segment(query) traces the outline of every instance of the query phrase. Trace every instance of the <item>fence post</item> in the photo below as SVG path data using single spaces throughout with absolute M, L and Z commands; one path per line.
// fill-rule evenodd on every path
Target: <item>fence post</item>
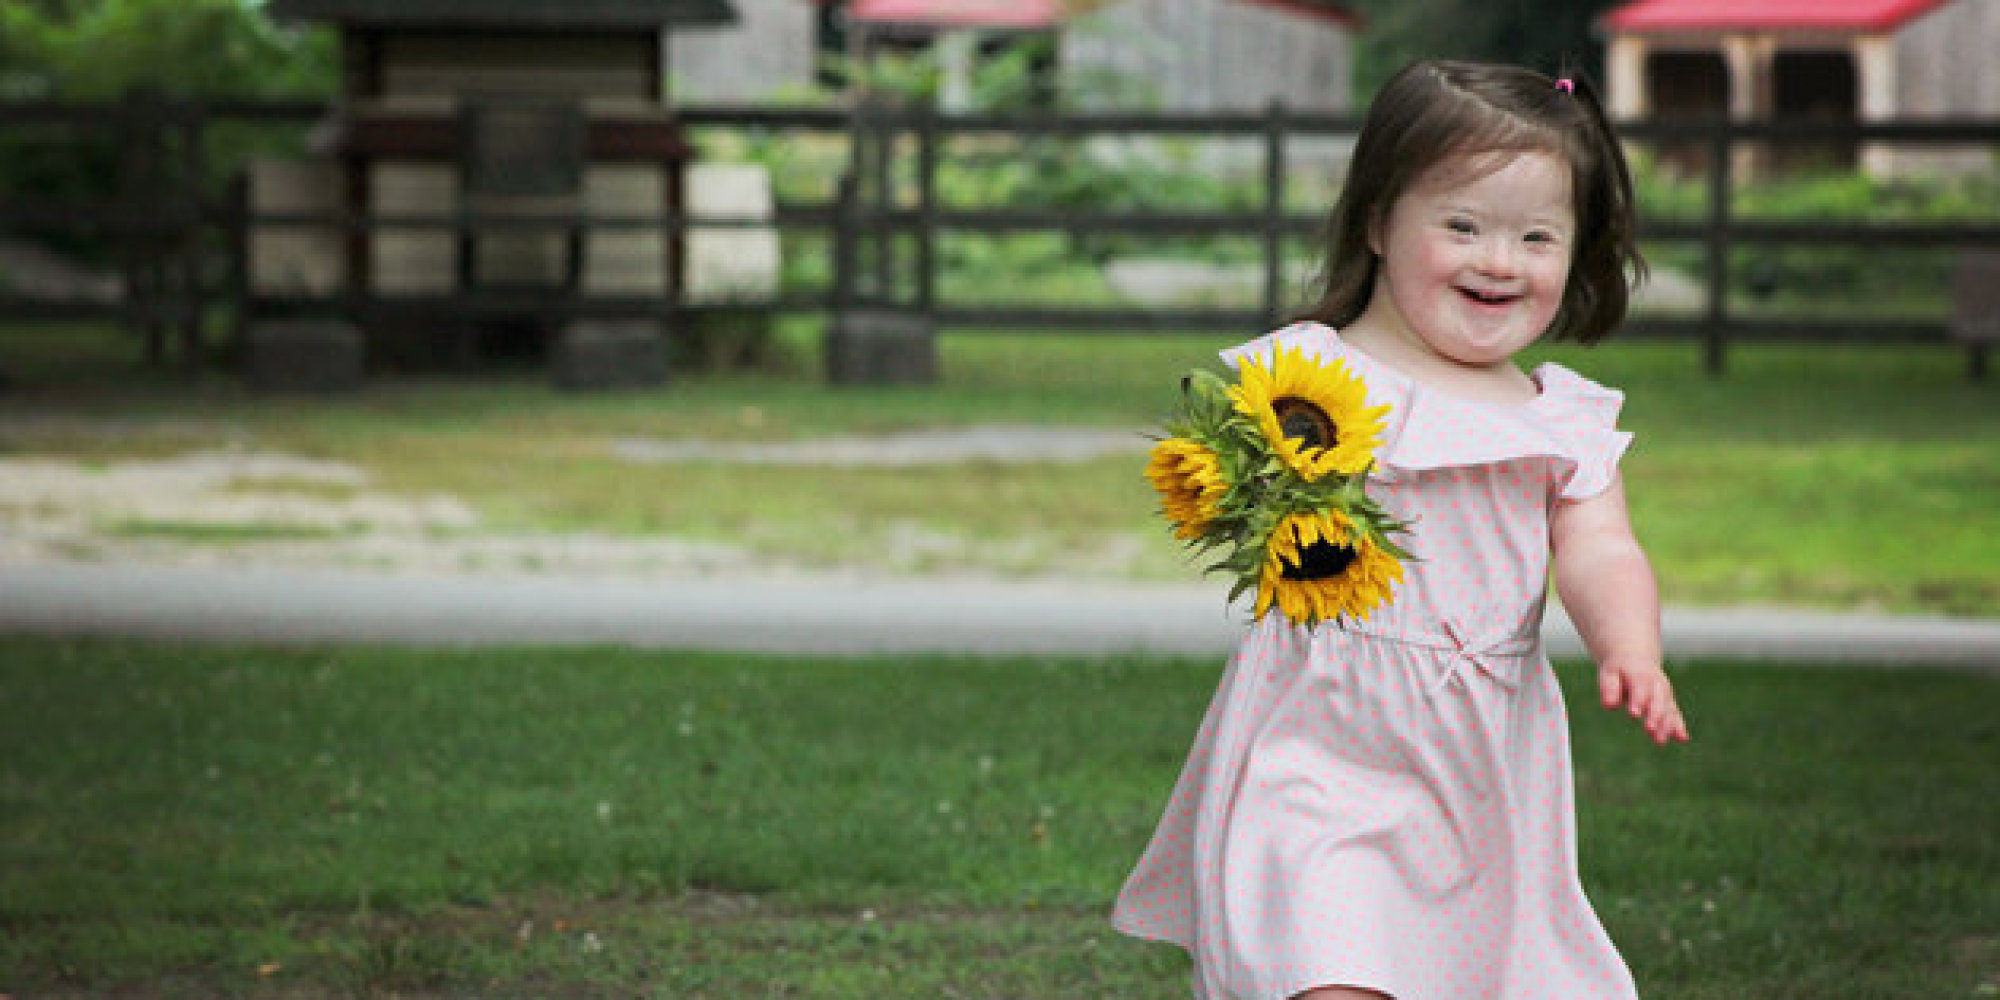
M 935 304 L 936 188 L 938 125 L 935 109 L 926 102 L 919 111 L 917 137 L 917 216 L 915 276 L 915 307 L 925 322 L 931 322 Z
M 1268 105 L 1264 132 L 1266 196 L 1262 224 L 1266 270 L 1264 277 L 1263 308 L 1266 328 L 1275 328 L 1280 320 L 1283 291 L 1283 248 L 1282 243 L 1284 216 L 1286 129 L 1286 109 L 1282 100 L 1273 100 Z
M 864 246 L 868 256 L 869 296 L 878 304 L 892 300 L 893 236 L 888 223 L 888 214 L 892 206 L 891 157 L 895 133 L 887 109 L 871 97 L 863 102 L 858 120 L 857 148 L 861 151 L 858 180 L 862 187 L 860 194 L 866 205 L 859 206 L 870 237 Z
M 162 248 L 165 227 L 162 220 L 160 192 L 165 150 L 162 135 L 162 96 L 156 91 L 142 87 L 125 90 L 119 109 L 118 130 L 121 138 L 120 219 L 114 229 L 122 234 L 127 327 L 143 334 L 147 364 L 158 367 L 164 356 L 161 291 L 164 275 Z
M 181 364 L 185 375 L 197 374 L 203 362 L 203 327 L 205 316 L 204 236 L 207 219 L 205 192 L 206 159 L 203 138 L 206 132 L 205 107 L 199 103 L 180 102 L 173 106 L 181 144 L 181 177 L 177 188 L 176 233 L 170 245 L 175 251 L 173 259 L 175 316 L 179 329 Z
M 250 252 L 251 239 L 250 232 L 251 218 L 250 177 L 248 169 L 238 169 L 230 180 L 222 219 L 228 262 L 226 293 L 228 300 L 227 354 L 240 359 L 246 350 L 248 325 L 250 320 L 252 286 Z
M 1730 240 L 1727 236 L 1730 222 L 1732 122 L 1724 118 L 1714 121 L 1709 152 L 1709 167 L 1707 235 L 1707 297 L 1704 338 L 1704 370 L 1712 377 L 1719 377 L 1725 371 L 1727 338 Z
M 831 303 L 837 316 L 846 312 L 854 306 L 856 299 L 856 273 L 857 179 L 851 170 L 840 177 L 837 186 L 832 229 L 832 276 Z

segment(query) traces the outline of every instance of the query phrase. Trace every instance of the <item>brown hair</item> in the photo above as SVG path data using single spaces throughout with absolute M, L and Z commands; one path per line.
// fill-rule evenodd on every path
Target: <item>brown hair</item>
M 1407 65 L 1386 83 L 1368 110 L 1340 196 L 1329 218 L 1323 294 L 1306 316 L 1338 328 L 1356 320 L 1369 304 L 1380 263 L 1370 245 L 1370 232 L 1423 172 L 1446 159 L 1463 155 L 1540 151 L 1559 156 L 1570 166 L 1577 238 L 1562 302 L 1549 327 L 1549 337 L 1593 343 L 1609 335 L 1625 316 L 1631 284 L 1647 271 L 1636 245 L 1632 185 L 1625 159 L 1591 84 L 1577 77 L 1566 88 L 1543 74 L 1513 66 L 1428 60 Z

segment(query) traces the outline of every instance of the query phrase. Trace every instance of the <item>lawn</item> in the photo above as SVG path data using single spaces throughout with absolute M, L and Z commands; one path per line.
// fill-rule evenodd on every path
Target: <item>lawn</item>
M 304 399 L 256 395 L 220 375 L 191 384 L 132 370 L 133 347 L 98 332 L 11 331 L 13 390 L 0 395 L 0 455 L 64 457 L 99 462 L 235 448 L 342 461 L 367 471 L 370 488 L 405 497 L 454 496 L 477 511 L 480 533 L 580 532 L 740 546 L 746 560 L 772 565 L 1187 580 L 1194 574 L 1156 522 L 1139 452 L 1085 463 L 962 464 L 890 469 L 799 468 L 725 463 L 633 464 L 612 452 L 619 439 L 767 442 L 997 423 L 1086 426 L 1142 432 L 1168 411 L 1178 375 L 1236 338 L 1188 335 L 1113 337 L 963 333 L 942 338 L 943 380 L 931 387 L 836 388 L 817 378 L 814 328 L 803 322 L 781 332 L 776 362 L 764 372 L 685 375 L 661 391 L 583 395 L 554 392 L 532 371 L 464 379 L 378 380 L 356 395 Z M 1961 355 L 1941 347 L 1801 346 L 1738 348 L 1726 378 L 1704 377 L 1693 344 L 1618 342 L 1597 349 L 1561 348 L 1539 352 L 1628 391 L 1625 425 L 1639 436 L 1625 465 L 1635 518 L 1672 603 L 1699 605 L 1762 603 L 1994 616 L 2000 608 L 2000 467 L 1991 450 L 2000 436 L 2000 389 L 1966 380 Z M 235 549 L 249 562 L 263 539 L 297 539 L 315 525 L 110 526 L 105 530 Z
M 1102 922 L 1111 897 L 1155 819 L 1220 665 L 1204 658 L 807 660 L 599 649 L 424 652 L 368 647 L 282 648 L 0 638 L 0 993 L 26 997 L 937 997 L 1130 998 L 1184 996 L 1185 961 L 1172 949 L 1119 939 Z M 1991 997 L 2000 985 L 2000 677 L 1700 661 L 1677 666 L 1696 741 L 1660 751 L 1625 720 L 1590 707 L 1582 666 L 1560 667 L 1574 717 L 1585 884 L 1650 997 L 1670 999 Z

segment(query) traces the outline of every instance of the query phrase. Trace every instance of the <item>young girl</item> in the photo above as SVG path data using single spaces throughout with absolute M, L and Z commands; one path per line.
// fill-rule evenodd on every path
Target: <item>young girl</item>
M 1511 356 L 1546 335 L 1596 342 L 1623 319 L 1630 280 L 1640 272 L 1629 173 L 1595 96 L 1584 84 L 1509 67 L 1423 61 L 1395 75 L 1370 108 L 1333 218 L 1325 295 L 1308 320 L 1224 353 L 1232 363 L 1269 357 L 1279 345 L 1342 361 L 1366 383 L 1370 404 L 1391 406 L 1369 491 L 1411 529 L 1399 539 L 1415 555 L 1390 603 L 1363 621 L 1305 630 L 1272 613 L 1251 629 L 1221 682 L 1157 831 L 1119 897 L 1113 921 L 1124 933 L 1176 943 L 1192 954 L 1197 997 L 1593 1000 L 1635 996 L 1633 981 L 1581 891 L 1576 861 L 1571 772 L 1563 700 L 1538 640 L 1548 573 L 1596 661 L 1602 705 L 1629 712 L 1656 743 L 1687 740 L 1687 729 L 1662 666 L 1655 581 L 1629 526 L 1617 464 L 1631 437 L 1614 427 L 1622 396 L 1553 363 L 1523 373 Z

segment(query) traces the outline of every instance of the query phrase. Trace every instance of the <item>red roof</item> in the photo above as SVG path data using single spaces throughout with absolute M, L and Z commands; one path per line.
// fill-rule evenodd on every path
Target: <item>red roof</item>
M 1243 0 L 1257 5 L 1278 9 L 1295 15 L 1322 20 L 1357 31 L 1364 26 L 1364 20 L 1360 14 L 1349 9 L 1345 5 L 1324 0 Z
M 1949 0 L 1635 0 L 1607 14 L 1601 22 L 1609 31 L 1626 32 L 1686 30 L 1807 28 L 1879 32 L 1893 30 L 1943 4 Z
M 1066 12 L 1060 0 L 854 0 L 847 15 L 850 19 L 865 22 L 961 27 L 1044 28 L 1064 20 Z
M 1075 5 L 1059 0 L 852 0 L 847 17 L 865 22 L 961 27 L 1045 28 L 1065 20 Z M 1343 4 L 1329 0 L 1238 0 L 1281 10 L 1295 15 L 1324 20 L 1357 30 L 1362 25 L 1362 18 Z

